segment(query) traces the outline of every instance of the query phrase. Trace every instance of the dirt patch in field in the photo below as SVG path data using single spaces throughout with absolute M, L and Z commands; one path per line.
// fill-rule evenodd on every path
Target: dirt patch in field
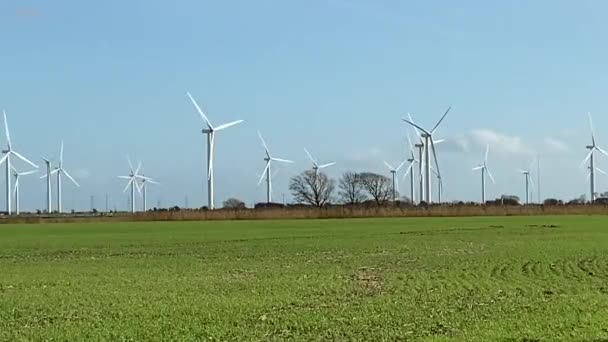
M 384 280 L 381 273 L 381 269 L 375 268 L 361 267 L 352 277 L 352 279 L 360 289 L 364 290 L 365 294 L 372 295 L 380 294 L 384 287 Z
M 546 225 L 526 225 L 526 227 L 531 228 L 548 228 L 552 229 L 559 228 L 561 227 L 558 225 L 552 224 L 548 224 L 550 225 L 544 224 Z

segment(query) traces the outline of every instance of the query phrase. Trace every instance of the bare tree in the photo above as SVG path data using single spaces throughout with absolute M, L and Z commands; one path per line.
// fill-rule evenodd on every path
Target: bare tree
M 312 170 L 308 170 L 295 177 L 290 180 L 289 188 L 295 200 L 300 203 L 305 203 L 319 207 L 323 206 L 329 202 L 334 191 L 335 187 L 335 181 L 331 179 L 324 173 Z
M 339 187 L 339 196 L 342 202 L 346 204 L 356 204 L 364 201 L 367 197 L 364 192 L 364 190 L 360 178 L 358 174 L 354 172 L 349 171 L 344 173 L 340 179 L 338 187 Z
M 378 204 L 384 203 L 392 198 L 392 188 L 391 181 L 388 177 L 381 175 L 367 172 L 359 174 L 360 181 L 363 187 L 366 191 L 374 200 Z
M 230 198 L 223 202 L 223 208 L 230 209 L 245 209 L 246 207 L 245 203 L 242 201 L 236 198 Z

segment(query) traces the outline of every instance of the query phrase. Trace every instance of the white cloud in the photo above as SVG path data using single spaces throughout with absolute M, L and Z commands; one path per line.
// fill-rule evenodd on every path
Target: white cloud
M 557 152 L 561 152 L 565 153 L 570 152 L 570 149 L 566 143 L 560 140 L 554 139 L 556 138 L 547 137 L 544 141 L 545 146 L 552 151 Z
M 534 155 L 534 150 L 524 142 L 520 136 L 511 136 L 494 131 L 490 129 L 477 129 L 472 131 L 471 135 L 473 142 L 482 147 L 489 145 L 492 150 L 512 155 Z

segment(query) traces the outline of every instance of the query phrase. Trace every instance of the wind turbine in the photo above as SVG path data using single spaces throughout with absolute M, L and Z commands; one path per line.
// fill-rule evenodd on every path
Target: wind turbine
M 452 107 L 449 107 L 444 114 L 432 129 L 429 131 L 414 123 L 410 116 L 406 119 L 401 119 L 423 133 L 421 134 L 417 131 L 424 147 L 423 149 L 424 155 L 422 160 L 421 158 L 421 163 L 423 163 L 424 175 L 423 179 L 424 187 L 424 200 L 428 203 L 430 203 L 432 199 L 431 190 L 431 170 L 430 163 L 431 163 L 429 150 L 433 150 L 432 151 L 437 173 L 440 177 L 440 170 L 437 157 L 435 145 L 438 141 L 433 140 L 433 135 L 442 122 L 450 111 Z
M 5 154 L 0 161 L 0 166 L 2 163 L 6 163 L 6 207 L 7 215 L 11 215 L 12 208 L 11 207 L 11 167 L 11 156 L 14 156 L 29 164 L 35 168 L 39 167 L 33 163 L 14 150 L 13 149 L 10 137 L 6 114 L 6 111 L 3 110 L 4 123 L 7 142 L 7 148 L 1 152 Z
M 215 133 L 240 123 L 245 120 L 238 120 L 215 127 L 211 123 L 189 92 L 186 93 L 207 126 L 207 127 L 202 130 L 202 133 L 207 135 L 207 151 L 208 177 L 208 207 L 211 211 L 215 208 L 214 203 L 214 174 L 213 170 L 214 148 Z
M 312 161 L 313 165 L 312 169 L 315 173 L 315 176 L 318 172 L 318 170 L 332 166 L 336 164 L 336 162 L 332 162 L 325 164 L 319 165 L 317 159 L 314 158 L 306 148 L 304 148 L 304 150 L 310 160 Z
M 127 159 L 130 168 L 130 172 L 128 176 L 118 176 L 118 178 L 129 180 L 122 192 L 126 192 L 130 186 L 131 194 L 131 213 L 135 213 L 135 193 L 137 182 L 143 177 L 138 173 L 141 168 L 141 162 L 139 162 L 137 169 L 134 169 L 131 160 L 127 155 Z
M 392 189 L 393 201 L 394 203 L 397 199 L 397 191 L 399 188 L 398 182 L 398 178 L 397 174 L 400 170 L 406 163 L 409 159 L 405 159 L 397 168 L 395 168 L 385 161 L 384 162 L 384 163 L 387 167 L 392 175 Z
M 267 203 L 272 203 L 272 184 L 271 169 L 271 165 L 272 161 L 287 163 L 294 163 L 293 161 L 279 158 L 272 157 L 268 147 L 260 132 L 258 130 L 258 135 L 260 139 L 265 150 L 266 157 L 264 159 L 266 165 L 262 174 L 259 180 L 258 185 L 260 185 L 266 175 L 267 189 Z
M 481 199 L 481 203 L 483 206 L 486 202 L 486 185 L 485 174 L 487 173 L 490 178 L 495 185 L 495 180 L 490 171 L 487 165 L 488 165 L 489 145 L 487 145 L 486 148 L 485 158 L 483 163 L 472 169 L 474 171 L 481 170 L 481 192 L 482 190 Z
M 57 211 L 60 215 L 62 212 L 62 182 L 61 177 L 63 173 L 72 183 L 78 187 L 80 186 L 74 179 L 63 167 L 64 144 L 62 140 L 61 145 L 60 152 L 59 165 L 50 174 L 57 174 Z
M 590 173 L 589 176 L 590 181 L 591 203 L 594 203 L 596 198 L 595 183 L 595 172 L 597 168 L 595 166 L 595 158 L 594 153 L 596 150 L 607 156 L 608 154 L 605 150 L 598 146 L 596 142 L 593 123 L 591 114 L 589 112 L 589 120 L 591 131 L 592 144 L 585 147 L 590 151 L 581 164 L 581 168 L 589 160 L 589 164 L 588 168 Z
M 410 156 L 407 160 L 410 164 L 403 177 L 404 181 L 408 174 L 410 175 L 410 195 L 411 203 L 415 205 L 416 204 L 415 191 L 415 175 L 414 164 L 420 161 L 416 159 L 414 153 L 414 147 L 412 143 L 408 132 L 407 138 L 408 140 Z
M 14 178 L 15 176 L 15 183 L 14 190 L 16 215 L 20 215 L 20 177 L 36 173 L 39 170 L 33 170 L 19 173 L 14 167 L 12 167 L 13 173 Z
M 141 186 L 139 183 L 135 182 L 139 192 L 142 193 L 143 201 L 143 212 L 145 213 L 147 210 L 147 183 L 156 184 L 154 185 L 159 185 L 161 184 L 157 182 L 151 178 L 142 175 L 138 177 L 138 178 L 141 184 Z
M 526 204 L 530 204 L 530 186 L 534 187 L 534 182 L 532 179 L 532 167 L 534 167 L 534 160 L 531 161 L 530 166 L 527 170 L 521 169 L 517 170 L 517 172 L 521 173 L 526 179 Z

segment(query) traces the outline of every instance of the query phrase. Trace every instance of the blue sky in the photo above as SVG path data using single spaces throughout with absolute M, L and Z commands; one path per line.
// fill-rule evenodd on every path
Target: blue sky
M 144 172 L 164 184 L 149 191 L 150 203 L 183 205 L 186 194 L 192 207 L 205 204 L 202 122 L 184 94 L 189 90 L 217 124 L 242 118 L 247 122 L 218 134 L 216 156 L 216 202 L 235 195 L 249 204 L 264 199 L 264 188 L 255 185 L 264 165 L 263 152 L 255 132 L 261 130 L 275 155 L 295 160 L 298 164 L 280 169 L 275 179 L 275 199 L 287 193 L 287 178 L 309 166 L 302 148 L 307 147 L 321 160 L 336 160 L 339 165 L 328 172 L 336 178 L 344 169 L 384 171 L 383 160 L 395 163 L 404 157 L 406 125 L 399 121 L 408 111 L 423 125 L 432 126 L 449 104 L 454 108 L 437 134 L 448 141 L 439 149 L 447 199 L 479 199 L 479 175 L 470 170 L 481 160 L 486 143 L 491 143 L 490 165 L 498 183 L 488 187 L 488 197 L 504 193 L 523 195 L 523 178 L 514 171 L 529 164 L 534 155 L 540 155 L 543 164 L 542 195 L 571 198 L 586 192 L 585 172 L 579 168 L 590 136 L 585 113 L 593 112 L 600 145 L 608 124 L 605 99 L 607 71 L 605 39 L 608 25 L 604 19 L 608 4 L 601 1 L 418 1 L 311 0 L 303 1 L 116 1 L 91 2 L 58 0 L 50 1 L 6 1 L 0 4 L 0 107 L 6 108 L 16 149 L 39 162 L 39 155 L 57 155 L 61 138 L 66 142 L 66 168 L 77 176 L 83 188 L 64 187 L 65 208 L 88 208 L 90 195 L 96 196 L 97 207 L 103 207 L 103 198 L 108 192 L 112 207 L 125 208 L 127 199 L 118 176 L 129 172 L 125 154 L 143 162 Z M 23 208 L 38 208 L 44 205 L 44 182 L 34 177 L 22 180 Z M 608 178 L 598 177 L 598 190 L 608 189 Z M 401 192 L 408 193 L 405 181 Z

